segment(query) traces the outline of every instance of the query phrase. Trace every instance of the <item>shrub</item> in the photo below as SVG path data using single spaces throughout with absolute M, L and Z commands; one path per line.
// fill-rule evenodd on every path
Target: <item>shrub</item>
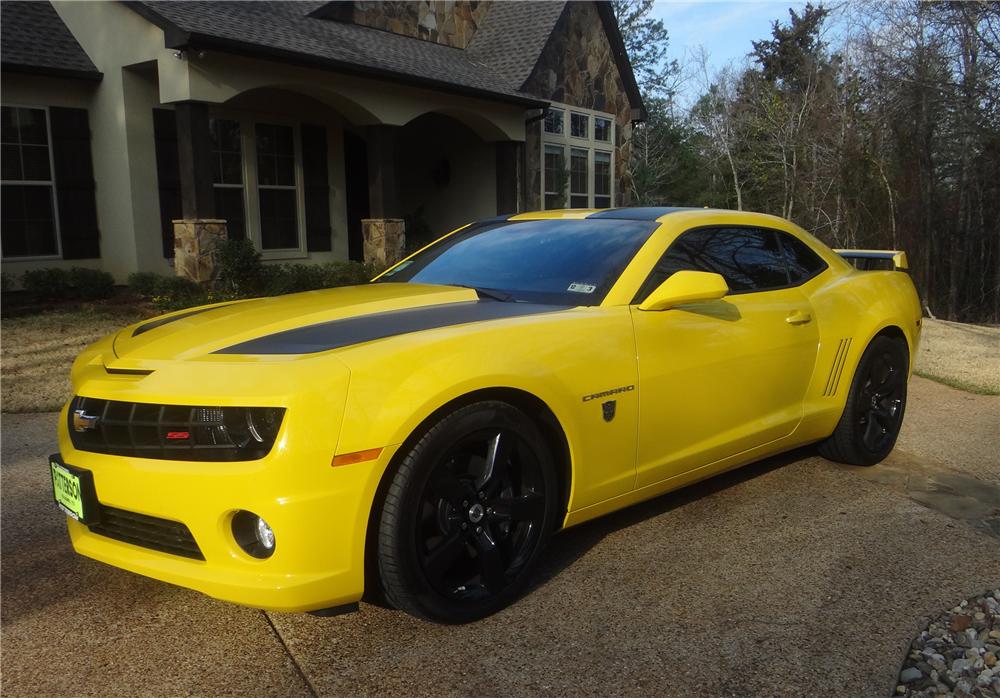
M 88 300 L 104 299 L 113 295 L 115 283 L 112 275 L 105 271 L 79 267 L 74 267 L 68 271 L 68 282 L 74 294 L 81 299 Z
M 319 267 L 302 264 L 286 264 L 284 265 L 270 265 L 266 267 L 266 281 L 263 289 L 264 295 L 280 295 L 318 289 L 324 287 L 324 280 L 322 271 Z
M 186 299 L 197 298 L 205 296 L 204 290 L 195 282 L 184 277 L 174 276 L 162 276 L 157 287 L 157 296 L 168 296 L 179 299 Z
M 7 272 L 0 272 L 0 292 L 6 293 L 12 290 L 15 284 L 16 277 L 14 275 Z
M 334 262 L 323 265 L 325 287 L 333 287 L 366 283 L 377 274 L 374 265 L 353 261 Z
M 69 274 L 66 270 L 58 268 L 30 269 L 23 274 L 22 280 L 23 288 L 38 300 L 59 300 L 72 297 L 70 286 Z
M 224 293 L 231 293 L 241 296 L 250 296 L 258 294 L 268 281 L 268 274 L 261 260 L 261 255 L 250 240 L 226 240 L 219 248 L 216 259 L 218 272 L 216 283 L 216 288 Z
M 127 281 L 128 287 L 137 295 L 144 298 L 151 298 L 159 293 L 164 276 L 151 272 L 136 272 L 129 275 Z

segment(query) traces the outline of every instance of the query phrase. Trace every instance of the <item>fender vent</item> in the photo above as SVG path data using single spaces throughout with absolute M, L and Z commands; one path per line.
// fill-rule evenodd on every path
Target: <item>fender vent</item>
M 838 345 L 825 389 L 823 395 L 829 397 L 834 396 L 837 392 L 841 376 L 852 341 L 852 338 L 845 338 L 840 340 Z

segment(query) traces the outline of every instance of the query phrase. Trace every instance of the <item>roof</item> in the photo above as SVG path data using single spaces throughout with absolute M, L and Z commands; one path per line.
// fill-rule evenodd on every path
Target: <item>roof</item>
M 4 71 L 20 72 L 97 80 L 102 79 L 102 74 L 96 67 L 49 2 L 40 2 L 5 0 L 0 3 L 0 62 Z
M 520 89 L 528 79 L 567 3 L 547 0 L 521 2 L 497 2 L 491 7 L 484 23 L 480 26 L 470 42 L 467 51 L 474 59 L 487 65 L 513 88 Z
M 131 8 L 164 30 L 167 48 L 216 49 L 284 60 L 297 63 L 337 69 L 346 72 L 386 78 L 536 107 L 545 106 L 545 102 L 524 92 L 463 50 L 354 24 L 308 16 L 327 3 L 311 1 L 289 2 L 187 1 L 128 2 Z

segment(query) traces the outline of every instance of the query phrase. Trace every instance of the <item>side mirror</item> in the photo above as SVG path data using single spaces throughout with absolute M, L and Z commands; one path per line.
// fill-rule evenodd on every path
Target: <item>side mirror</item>
M 661 311 L 688 303 L 721 299 L 729 293 L 729 287 L 721 275 L 708 272 L 686 270 L 675 272 L 658 287 L 638 306 L 639 310 L 648 311 Z

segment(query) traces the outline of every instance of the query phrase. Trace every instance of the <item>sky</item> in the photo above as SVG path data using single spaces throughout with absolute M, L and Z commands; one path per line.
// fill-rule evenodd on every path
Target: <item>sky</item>
M 752 41 L 770 37 L 772 22 L 777 19 L 787 24 L 789 6 L 800 12 L 806 3 L 787 0 L 702 0 L 695 2 L 656 0 L 651 16 L 663 20 L 670 37 L 670 56 L 685 64 L 685 58 L 702 46 L 708 54 L 710 74 L 732 61 L 741 61 L 752 49 Z M 692 100 L 699 92 L 700 75 L 694 75 L 681 87 L 681 102 Z

